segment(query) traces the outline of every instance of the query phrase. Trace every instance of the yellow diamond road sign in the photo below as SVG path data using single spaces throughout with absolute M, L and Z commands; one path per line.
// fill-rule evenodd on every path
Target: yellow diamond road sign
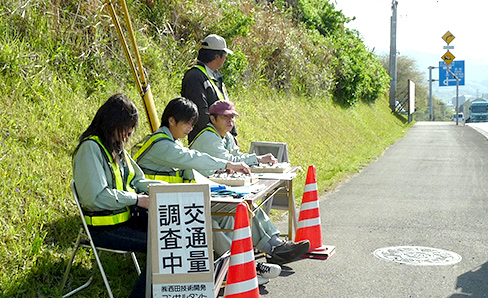
M 442 37 L 443 40 L 448 44 L 454 40 L 455 36 L 449 31 L 447 31 Z
M 448 66 L 455 58 L 455 57 L 451 52 L 447 51 L 442 57 L 442 58 Z

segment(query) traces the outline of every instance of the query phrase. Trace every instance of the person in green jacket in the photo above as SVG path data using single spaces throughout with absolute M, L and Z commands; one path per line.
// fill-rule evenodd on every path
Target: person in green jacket
M 80 204 L 83 210 L 89 231 L 96 246 L 112 249 L 142 252 L 147 252 L 147 220 L 131 217 L 130 208 L 137 206 L 147 209 L 149 204 L 148 185 L 152 183 L 162 183 L 161 181 L 149 180 L 145 178 L 144 173 L 124 149 L 133 131 L 137 125 L 139 117 L 135 105 L 123 94 L 115 94 L 108 99 L 98 110 L 90 125 L 81 135 L 73 157 L 73 177 Z M 131 297 L 145 297 L 145 270 L 143 270 L 131 294 Z
M 209 107 L 210 118 L 210 122 L 207 127 L 198 133 L 189 148 L 207 153 L 215 157 L 233 161 L 241 161 L 251 166 L 260 163 L 269 163 L 273 164 L 277 163 L 276 158 L 270 153 L 260 156 L 240 152 L 234 137 L 230 133 L 235 123 L 235 118 L 238 114 L 233 103 L 229 101 L 217 101 Z M 268 235 L 270 236 L 268 241 L 263 247 L 262 243 L 257 245 L 258 249 L 267 253 L 269 262 L 280 263 L 287 263 L 298 259 L 308 251 L 310 245 L 308 240 L 295 243 L 291 241 L 284 241 L 279 238 L 279 232 L 266 214 L 261 208 L 255 211 L 255 217 L 258 224 L 262 226 L 264 230 L 274 231 Z M 233 219 L 228 217 L 221 217 L 215 219 L 218 224 L 217 228 L 228 229 L 233 227 Z M 208 172 L 200 172 L 204 175 L 209 175 L 213 173 Z
M 238 162 L 243 162 L 250 166 L 257 165 L 260 163 L 266 163 L 273 164 L 277 163 L 277 159 L 270 153 L 260 156 L 254 154 L 242 153 L 236 143 L 235 138 L 230 132 L 235 124 L 235 117 L 240 115 L 236 111 L 233 103 L 229 101 L 217 101 L 209 107 L 210 121 L 205 128 L 201 130 L 190 144 L 189 148 L 207 153 L 212 156 L 231 161 Z M 208 176 L 214 173 L 209 171 L 201 172 L 202 175 Z
M 191 181 L 193 177 L 192 170 L 217 172 L 215 171 L 225 171 L 240 172 L 246 174 L 250 174 L 250 169 L 244 162 L 235 162 L 213 157 L 207 154 L 184 147 L 178 140 L 185 138 L 192 129 L 198 118 L 198 113 L 197 106 L 191 101 L 183 97 L 179 97 L 170 101 L 164 110 L 161 121 L 161 127 L 153 134 L 143 141 L 138 151 L 132 156 L 144 171 L 147 177 L 173 183 L 179 183 Z M 257 279 L 261 285 L 269 281 L 268 279 L 278 276 L 282 270 L 279 266 L 261 263 L 257 263 L 256 269 L 261 276 Z M 230 249 L 231 240 L 221 232 L 213 232 L 213 247 L 216 254 L 220 256 Z M 259 226 L 258 222 L 255 227 Z
M 172 183 L 180 183 L 189 181 L 193 179 L 192 169 L 204 171 L 227 171 L 240 172 L 246 174 L 250 174 L 250 169 L 244 162 L 234 162 L 213 157 L 207 154 L 196 151 L 183 146 L 179 139 L 185 138 L 192 129 L 198 118 L 198 112 L 195 104 L 183 97 L 179 97 L 170 101 L 163 112 L 160 128 L 145 141 L 140 148 L 133 156 L 134 160 L 138 163 L 146 175 L 146 177 Z
M 160 176 L 169 175 L 166 171 L 170 170 L 176 172 L 185 169 L 183 176 L 189 178 L 186 174 L 190 168 L 202 172 L 214 173 L 224 168 L 215 166 L 210 168 L 210 159 L 222 164 L 236 162 L 211 156 L 209 154 L 175 145 L 173 138 L 163 138 L 163 140 L 151 145 L 143 145 L 134 158 L 145 172 L 156 175 L 149 177 L 156 178 Z M 253 218 L 252 231 L 253 244 L 259 250 L 271 255 L 277 263 L 286 263 L 297 259 L 307 252 L 309 247 L 309 242 L 295 243 L 291 241 L 285 242 L 279 238 L 279 231 L 269 219 L 266 214 L 259 209 Z M 161 127 L 154 135 L 160 132 L 181 138 L 186 137 L 191 130 L 193 122 L 198 113 L 196 105 L 186 98 L 175 98 L 166 107 L 161 120 Z M 214 249 L 219 255 L 230 249 L 231 237 L 221 232 L 216 232 L 214 236 Z M 233 217 L 214 217 L 213 223 L 214 227 L 219 226 L 233 227 Z M 243 162 L 238 160 L 237 164 L 246 166 L 246 173 L 250 168 Z M 265 160 L 273 160 L 268 155 Z M 232 168 L 227 168 L 232 171 L 237 171 Z M 177 127 L 183 128 L 178 131 Z

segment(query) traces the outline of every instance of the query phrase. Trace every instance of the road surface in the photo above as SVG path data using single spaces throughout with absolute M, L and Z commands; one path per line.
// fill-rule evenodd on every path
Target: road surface
M 341 185 L 337 190 L 320 198 L 320 212 L 324 243 L 336 246 L 336 253 L 327 260 L 304 259 L 284 266 L 282 274 L 260 289 L 262 297 L 449 297 L 453 298 L 470 297 L 488 297 L 488 148 L 487 133 L 483 134 L 472 127 L 448 122 L 419 122 L 400 140 L 388 149 L 378 160 L 371 163 L 360 173 Z M 459 263 L 444 265 L 415 265 L 399 263 L 378 258 L 374 253 L 377 249 L 401 246 L 426 247 L 443 252 L 447 251 L 463 258 Z M 284 223 L 277 223 L 282 230 L 286 230 Z M 422 259 L 423 255 L 414 255 L 413 259 Z

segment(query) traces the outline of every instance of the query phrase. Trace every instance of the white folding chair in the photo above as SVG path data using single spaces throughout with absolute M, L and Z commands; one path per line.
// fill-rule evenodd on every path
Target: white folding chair
M 104 251 L 122 254 L 131 254 L 132 259 L 136 268 L 137 273 L 140 275 L 141 271 L 138 261 L 134 252 L 119 250 L 108 249 L 100 247 L 96 247 L 93 241 L 84 217 L 83 211 L 80 205 L 74 182 L 73 180 L 71 186 L 75 201 L 80 214 L 83 226 L 80 230 L 75 245 L 74 250 L 65 272 L 61 286 L 61 291 L 63 290 L 66 284 L 70 270 L 77 252 L 80 247 L 91 249 L 94 255 L 105 285 L 110 298 L 114 297 L 98 254 L 98 251 Z M 62 296 L 65 297 L 69 297 L 88 287 L 91 283 L 94 277 L 94 273 L 87 282 L 75 289 Z
M 271 209 L 284 210 L 289 210 L 295 229 L 289 225 L 288 234 L 281 234 L 292 240 L 292 234 L 297 226 L 297 218 L 293 190 L 292 181 L 288 181 L 278 192 L 274 193 L 268 201 L 264 204 L 263 209 L 269 216 Z M 249 153 L 254 153 L 257 155 L 263 155 L 268 153 L 272 153 L 276 157 L 278 162 L 289 162 L 289 155 L 286 143 L 275 142 L 253 141 L 250 146 Z
M 272 153 L 279 162 L 289 162 L 289 158 L 288 151 L 286 143 L 275 142 L 253 141 L 250 146 L 249 153 L 254 153 L 257 155 L 263 155 L 268 153 Z

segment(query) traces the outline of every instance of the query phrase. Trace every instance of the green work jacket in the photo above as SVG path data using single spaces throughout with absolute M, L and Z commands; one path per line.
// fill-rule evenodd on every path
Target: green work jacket
M 234 138 L 228 131 L 224 138 L 218 133 L 216 129 L 212 124 L 207 124 L 209 125 L 197 135 L 190 145 L 190 149 L 197 150 L 218 158 L 233 162 L 243 162 L 250 166 L 259 164 L 256 154 L 249 154 L 240 152 L 239 148 L 235 142 Z M 199 171 L 202 175 L 207 176 L 213 174 L 208 171 Z
M 95 216 L 109 212 L 116 214 L 128 211 L 126 207 L 137 204 L 137 193 L 148 192 L 148 185 L 152 183 L 161 183 L 158 181 L 145 179 L 144 174 L 137 164 L 133 160 L 124 150 L 126 161 L 125 163 L 121 158 L 118 164 L 118 174 L 115 166 L 112 162 L 103 146 L 97 139 L 92 138 L 88 138 L 79 145 L 73 159 L 73 176 L 80 203 L 85 213 Z M 121 178 L 121 185 L 118 176 Z M 104 224 L 93 224 L 96 225 L 106 225 Z M 123 222 L 119 221 L 111 224 Z
M 168 127 L 162 125 L 154 134 L 162 133 L 168 137 L 154 143 L 142 154 L 137 157 L 137 162 L 142 169 L 149 174 L 154 173 L 162 173 L 181 172 L 183 169 L 183 178 L 186 180 L 193 180 L 192 168 L 198 171 L 208 171 L 213 172 L 221 170 L 225 170 L 228 161 L 216 158 L 204 153 L 184 147 L 180 142 L 174 139 Z

